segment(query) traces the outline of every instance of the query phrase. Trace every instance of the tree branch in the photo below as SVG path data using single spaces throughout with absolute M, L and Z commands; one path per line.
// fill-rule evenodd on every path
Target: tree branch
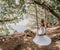
M 39 2 L 35 1 L 33 2 L 39 5 L 40 5 L 47 10 L 49 10 L 49 12 L 50 12 L 59 20 L 60 20 L 60 16 L 53 10 L 52 10 L 50 5 L 48 6 L 44 3 L 40 4 Z
M 0 22 L 7 22 L 12 21 L 16 19 L 16 17 L 12 19 L 8 19 L 2 20 L 1 18 Z

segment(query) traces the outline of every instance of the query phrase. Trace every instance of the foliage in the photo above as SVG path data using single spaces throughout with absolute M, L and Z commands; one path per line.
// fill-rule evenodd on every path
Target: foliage
M 35 21 L 36 15 L 36 9 L 35 8 L 37 7 L 37 16 L 39 19 L 39 23 L 41 18 L 45 18 L 46 13 L 45 15 L 45 9 L 40 6 L 36 4 L 32 3 L 35 1 L 36 1 L 42 4 L 42 3 L 46 2 L 45 3 L 48 7 L 50 4 L 51 7 L 50 8 L 56 12 L 56 14 L 57 12 L 60 17 L 60 1 L 58 0 L 18 0 L 18 2 L 19 4 L 16 3 L 16 0 L 0 0 L 0 27 L 1 25 L 0 31 L 0 35 L 2 31 L 2 34 L 4 30 L 5 31 L 7 35 L 9 33 L 9 29 L 8 28 L 10 27 L 5 25 L 8 24 L 15 23 L 15 24 L 21 20 L 21 19 L 24 20 L 25 18 L 23 14 L 26 14 L 27 15 L 27 19 L 29 19 L 29 18 L 33 20 L 32 24 L 30 20 L 30 22 L 27 26 L 29 27 L 30 25 L 32 29 L 34 27 L 36 26 L 36 19 Z M 56 22 L 57 24 L 57 20 L 54 15 L 52 15 L 48 10 L 47 14 L 50 14 L 46 17 L 49 18 L 49 22 L 51 22 L 55 24 Z M 28 9 L 24 9 L 26 8 L 26 5 Z M 34 6 L 36 5 L 36 7 Z M 48 6 L 48 4 L 49 4 L 49 5 Z M 2 22 L 1 23 L 1 21 L 2 21 Z M 2 28 L 2 26 L 3 26 L 3 27 Z M 12 30 L 13 30 L 13 29 L 12 28 Z

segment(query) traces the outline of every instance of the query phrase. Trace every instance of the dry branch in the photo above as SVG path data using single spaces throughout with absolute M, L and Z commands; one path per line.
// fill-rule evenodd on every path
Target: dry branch
M 52 9 L 51 10 L 51 6 L 49 4 L 47 5 L 46 6 L 45 2 L 41 4 L 39 2 L 35 1 L 34 2 L 39 5 L 40 5 L 47 10 L 49 10 L 49 12 L 50 12 L 59 20 L 60 20 L 60 16 Z
M 36 45 L 33 41 L 34 36 L 35 38 L 35 33 L 29 30 L 26 30 L 25 33 L 16 33 L 12 35 L 8 36 L 0 37 L 0 49 L 5 50 L 56 50 L 60 49 L 56 46 L 55 41 L 52 41 L 52 44 L 48 46 L 42 46 L 44 47 Z M 54 37 L 53 40 L 54 40 L 58 39 Z

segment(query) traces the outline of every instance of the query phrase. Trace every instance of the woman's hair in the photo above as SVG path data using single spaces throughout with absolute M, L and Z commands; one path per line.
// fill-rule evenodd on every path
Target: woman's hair
M 45 26 L 44 19 L 41 19 L 41 23 L 42 25 L 40 26 Z

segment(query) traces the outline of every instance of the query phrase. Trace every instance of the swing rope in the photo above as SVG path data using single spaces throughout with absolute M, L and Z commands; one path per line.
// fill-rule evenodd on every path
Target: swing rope
M 38 20 L 37 9 L 36 3 L 35 5 L 36 15 L 36 19 L 37 29 L 37 33 L 38 33 L 39 29 Z M 45 11 L 45 21 L 46 19 L 46 9 Z M 42 34 L 39 36 L 46 35 L 46 32 L 45 34 Z M 46 27 L 46 21 L 45 23 L 45 27 Z M 46 29 L 47 28 L 45 28 L 45 29 Z M 37 35 L 37 34 L 36 34 L 36 35 Z
M 35 3 L 35 6 L 36 14 L 36 18 L 37 30 L 37 34 L 39 29 L 38 20 L 37 11 L 37 7 Z

